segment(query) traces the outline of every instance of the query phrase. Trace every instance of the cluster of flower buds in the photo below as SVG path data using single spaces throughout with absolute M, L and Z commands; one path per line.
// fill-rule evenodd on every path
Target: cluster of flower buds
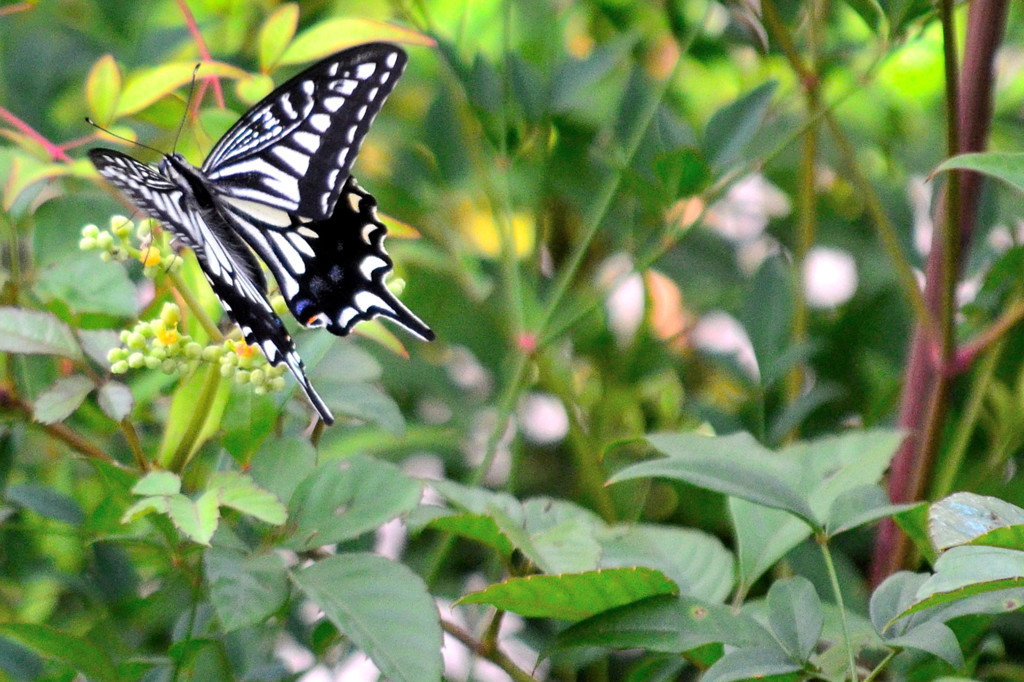
M 125 216 L 115 215 L 110 218 L 110 229 L 101 231 L 96 225 L 90 224 L 83 227 L 79 248 L 84 251 L 99 250 L 101 259 L 107 262 L 111 261 L 126 262 L 132 259 L 142 262 L 144 266 L 144 274 L 151 279 L 164 272 L 180 269 L 182 260 L 166 245 L 166 237 L 161 238 L 154 234 L 152 219 L 143 219 L 137 225 Z M 133 232 L 141 245 L 137 247 L 132 243 L 131 236 Z
M 165 303 L 159 317 L 152 320 L 138 322 L 132 329 L 122 331 L 120 338 L 122 346 L 111 350 L 107 356 L 114 374 L 126 373 L 131 369 L 159 369 L 165 373 L 190 372 L 203 363 L 219 363 L 221 375 L 226 378 L 233 378 L 236 383 L 251 385 L 257 395 L 281 390 L 287 385 L 283 375 L 286 369 L 283 364 L 276 367 L 270 366 L 263 355 L 247 344 L 229 339 L 204 346 L 177 328 L 181 318 L 180 308 L 175 303 Z

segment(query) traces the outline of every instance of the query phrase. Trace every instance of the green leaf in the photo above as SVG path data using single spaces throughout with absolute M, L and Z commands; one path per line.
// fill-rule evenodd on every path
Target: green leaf
M 523 527 L 530 539 L 529 545 L 518 548 L 547 573 L 573 573 L 597 569 L 602 549 L 594 536 L 597 528 L 605 526 L 602 520 L 593 513 L 571 502 L 546 498 L 533 498 L 523 503 L 524 520 Z M 508 533 L 507 524 L 499 524 Z
M 728 607 L 708 604 L 696 598 L 682 596 L 677 598 L 655 597 L 595 615 L 560 632 L 554 639 L 549 648 L 553 650 L 580 647 L 606 647 L 618 649 L 641 648 L 650 651 L 678 654 L 712 643 L 723 643 L 735 646 L 764 646 L 772 641 L 772 635 L 749 616 L 737 613 Z
M 420 484 L 402 473 L 391 464 L 361 456 L 338 462 L 331 462 L 319 467 L 296 489 L 289 502 L 289 517 L 295 525 L 294 535 L 287 543 L 288 547 L 302 551 L 355 538 L 374 529 L 380 525 L 410 511 L 418 505 L 422 492 Z
M 72 498 L 49 487 L 36 484 L 22 484 L 8 486 L 5 498 L 7 502 L 29 509 L 45 517 L 57 520 L 75 526 L 82 524 L 85 519 L 85 515 L 80 505 Z
M 560 64 L 552 80 L 550 103 L 551 110 L 557 112 L 566 112 L 577 108 L 593 106 L 590 99 L 593 87 L 602 79 L 621 64 L 626 53 L 632 48 L 636 41 L 632 36 L 602 45 L 595 49 L 583 60 L 568 58 Z
M 274 90 L 274 83 L 271 77 L 265 74 L 260 74 L 247 78 L 236 81 L 236 91 L 240 99 L 247 104 L 255 104 Z
M 73 376 L 59 378 L 49 387 L 37 397 L 33 408 L 35 421 L 45 424 L 52 424 L 62 421 L 75 412 L 95 386 L 93 381 L 83 375 L 71 375 Z
M 942 623 L 930 621 L 913 628 L 901 636 L 886 639 L 886 644 L 894 647 L 911 648 L 927 652 L 937 656 L 959 670 L 964 670 L 966 664 L 956 636 L 950 628 Z
M 781 645 L 794 660 L 806 663 L 817 645 L 824 626 L 824 614 L 821 601 L 811 582 L 801 576 L 775 582 L 770 589 L 767 596 L 767 602 L 770 627 Z
M 726 654 L 707 670 L 701 677 L 702 682 L 730 682 L 737 680 L 757 679 L 762 680 L 776 676 L 799 672 L 802 666 L 790 660 L 784 652 L 775 647 L 741 649 Z
M 739 320 L 748 333 L 757 362 L 762 387 L 770 387 L 783 378 L 791 368 L 792 360 L 787 361 L 787 351 L 791 346 L 789 334 L 791 328 L 793 289 L 790 271 L 779 256 L 765 259 L 750 281 Z
M 182 380 L 173 397 L 157 460 L 160 465 L 169 470 L 179 470 L 205 442 L 214 437 L 219 430 L 221 421 L 231 389 L 232 381 L 222 381 L 218 366 L 212 364 L 204 370 L 200 369 Z M 208 406 L 201 414 L 203 418 L 199 428 L 195 429 L 192 421 L 198 405 Z
M 777 87 L 776 81 L 769 81 L 722 108 L 713 115 L 706 126 L 704 137 L 704 154 L 712 167 L 720 170 L 729 165 L 740 160 L 740 156 L 760 128 Z
M 73 311 L 80 313 L 96 313 L 128 318 L 136 315 L 138 308 L 135 288 L 124 267 L 99 265 L 94 254 L 82 253 L 53 263 L 40 271 L 38 289 L 40 296 L 47 301 L 57 300 L 63 302 Z
M 434 41 L 425 35 L 403 28 L 367 19 L 341 17 L 320 22 L 303 31 L 293 40 L 279 60 L 280 65 L 297 64 L 324 58 L 342 49 L 366 42 L 379 41 L 403 43 L 415 45 L 434 46 Z
M 94 65 L 86 81 L 86 96 L 92 118 L 99 125 L 105 127 L 111 123 L 116 109 L 121 89 L 121 75 L 120 70 L 113 56 L 108 54 L 100 58 Z
M 915 601 L 917 593 L 928 578 L 926 574 L 912 573 L 908 571 L 900 571 L 885 579 L 873 592 L 869 604 L 869 615 L 876 632 L 883 636 L 904 633 L 908 628 L 910 622 L 894 622 L 905 609 Z
M 252 459 L 250 473 L 257 484 L 276 495 L 279 500 L 290 501 L 295 490 L 303 480 L 313 472 L 316 467 L 317 453 L 312 444 L 306 439 L 295 437 L 267 440 Z
M 107 356 L 110 350 L 120 345 L 118 332 L 110 329 L 102 329 L 100 330 L 77 330 L 76 334 L 80 342 L 82 349 L 89 358 L 105 369 L 110 365 Z
M 634 567 L 590 571 L 582 573 L 554 575 L 537 575 L 509 579 L 463 597 L 455 603 L 489 604 L 501 610 L 511 611 L 525 617 L 550 618 L 573 621 L 584 619 L 604 611 L 652 596 L 677 594 L 678 587 L 662 573 L 649 568 Z
M 998 498 L 966 492 L 958 492 L 932 504 L 928 511 L 928 531 L 930 539 L 935 548 L 941 551 L 958 545 L 971 544 L 982 544 L 1008 547 L 1012 549 L 1024 549 L 1024 509 Z
M 402 435 L 405 430 L 405 421 L 401 411 L 394 399 L 379 387 L 373 384 L 357 382 L 352 383 L 328 380 L 317 384 L 324 399 L 331 407 L 336 415 L 343 415 L 375 423 L 393 434 Z
M 935 573 L 918 589 L 914 603 L 896 617 L 903 618 L 928 609 L 949 604 L 979 595 L 1024 587 L 1024 552 L 997 547 L 964 545 L 950 548 L 935 561 Z M 1003 612 L 1004 604 L 995 603 L 993 612 Z M 1015 596 L 1010 598 L 1014 608 L 1019 608 L 1020 604 Z
M 438 530 L 451 533 L 464 538 L 476 541 L 498 552 L 501 557 L 506 560 L 511 556 L 514 547 L 509 540 L 501 531 L 493 517 L 466 513 L 450 515 L 437 517 L 428 523 L 428 527 Z
M 299 9 L 296 3 L 285 3 L 278 7 L 267 19 L 260 31 L 259 40 L 259 56 L 261 69 L 265 74 L 273 68 L 284 53 L 289 43 L 295 35 L 299 17 Z
M 237 472 L 227 471 L 213 474 L 209 479 L 207 493 L 215 495 L 219 506 L 225 506 L 274 525 L 282 525 L 287 519 L 287 509 L 274 494 L 257 486 L 250 476 Z
M 145 495 L 149 496 L 162 495 L 173 495 L 179 493 L 181 489 L 181 480 L 178 475 L 165 471 L 154 471 L 147 474 L 138 481 L 132 488 L 132 493 L 136 495 Z
M 123 514 L 121 518 L 121 522 L 126 524 L 139 519 L 151 513 L 165 514 L 169 514 L 169 502 L 170 496 L 145 497 L 129 507 Z
M 685 481 L 699 487 L 742 498 L 762 505 L 786 510 L 797 516 L 813 527 L 821 525 L 804 499 L 777 474 L 788 462 L 771 454 L 746 433 L 711 438 L 693 433 L 648 435 L 647 440 L 651 445 L 669 456 L 663 459 L 645 461 L 625 468 L 611 477 L 609 483 L 640 478 L 657 477 Z M 795 478 L 792 470 L 786 473 Z
M 208 491 L 194 501 L 183 495 L 174 495 L 167 497 L 168 515 L 175 526 L 184 534 L 198 544 L 208 545 L 217 527 L 220 515 L 216 491 Z
M 34 311 L 13 307 L 0 307 L 0 351 L 19 354 L 34 354 L 57 355 L 76 360 L 82 359 L 81 350 L 69 326 L 48 312 Z
M 128 77 L 121 94 L 115 113 L 115 119 L 140 112 L 163 97 L 172 93 L 177 89 L 191 83 L 197 62 L 174 62 L 151 68 L 138 71 Z M 216 76 L 237 79 L 247 78 L 248 74 L 243 70 L 225 63 L 213 61 L 203 62 L 196 76 L 200 80 Z
M 47 659 L 61 662 L 69 665 L 91 680 L 115 682 L 114 667 L 113 663 L 102 649 L 88 641 L 47 625 L 22 623 L 0 624 L 0 634 L 29 648 Z
M 642 524 L 622 524 L 598 531 L 596 536 L 601 548 L 599 565 L 603 568 L 639 565 L 659 570 L 676 583 L 681 593 L 714 603 L 723 601 L 732 590 L 735 580 L 733 556 L 716 537 L 698 530 Z
M 246 627 L 258 625 L 283 607 L 288 598 L 288 575 L 283 560 L 276 553 L 260 554 L 250 554 L 237 548 L 214 545 L 204 552 L 204 568 L 210 591 L 210 600 L 224 629 L 228 632 Z
M 827 519 L 833 512 L 833 507 L 840 496 L 865 485 L 876 484 L 882 477 L 904 436 L 896 431 L 878 429 L 865 431 L 852 431 L 839 436 L 798 443 L 778 452 L 777 471 L 809 505 L 816 519 Z M 728 502 L 738 543 L 739 566 L 742 585 L 749 586 L 784 555 L 810 535 L 811 530 L 803 521 L 743 500 L 733 499 Z
M 323 610 L 327 618 L 374 662 L 384 677 L 395 682 L 418 682 L 441 679 L 442 671 L 441 651 L 442 637 L 438 610 L 423 581 L 405 566 L 372 554 L 355 553 L 331 557 L 294 573 L 293 580 L 302 592 Z
M 134 397 L 129 387 L 121 382 L 109 380 L 100 387 L 97 397 L 98 404 L 104 413 L 113 420 L 119 422 L 129 416 L 134 406 Z
M 918 504 L 892 504 L 880 486 L 876 484 L 869 484 L 845 491 L 837 497 L 829 512 L 826 531 L 829 538 L 847 531 L 911 509 Z
M 946 160 L 935 169 L 935 173 L 957 169 L 975 171 L 1002 181 L 1008 184 L 1019 192 L 1024 192 L 1024 153 L 1014 152 L 987 152 L 979 153 L 961 154 Z

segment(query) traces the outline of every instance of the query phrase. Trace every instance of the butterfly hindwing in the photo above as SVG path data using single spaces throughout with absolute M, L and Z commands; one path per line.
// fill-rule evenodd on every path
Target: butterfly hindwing
M 291 312 L 301 324 L 311 327 L 323 327 L 336 335 L 347 335 L 357 323 L 380 315 L 390 318 L 424 340 L 433 340 L 433 331 L 398 300 L 386 286 L 385 280 L 392 267 L 392 262 L 383 245 L 387 230 L 378 217 L 376 199 L 350 177 L 346 180 L 330 219 L 301 222 L 282 212 L 252 211 L 252 207 L 244 206 L 240 210 L 228 200 L 225 214 L 268 266 L 278 282 Z
M 273 207 L 313 220 L 329 218 L 370 124 L 403 71 L 407 58 L 401 48 L 385 43 L 371 43 L 343 51 L 307 69 L 279 87 L 252 108 L 221 138 L 201 167 L 220 193 Z

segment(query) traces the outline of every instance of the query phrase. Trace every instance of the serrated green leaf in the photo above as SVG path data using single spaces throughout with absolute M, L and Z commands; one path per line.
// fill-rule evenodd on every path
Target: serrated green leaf
M 31 649 L 45 658 L 62 662 L 72 667 L 91 680 L 115 682 L 113 663 L 103 650 L 86 640 L 44 624 L 14 623 L 0 624 L 0 634 L 13 640 Z
M 145 495 L 149 496 L 164 495 L 173 495 L 179 493 L 181 489 L 181 480 L 179 476 L 171 472 L 163 471 L 154 471 L 147 474 L 140 479 L 133 486 L 131 492 L 136 495 Z
M 210 479 L 208 485 L 208 492 L 215 494 L 219 505 L 228 507 L 274 525 L 282 525 L 287 519 L 287 509 L 274 494 L 257 486 L 251 477 L 242 473 L 228 471 L 215 473 Z
M 85 515 L 80 505 L 72 498 L 52 488 L 36 484 L 9 485 L 6 492 L 6 501 L 31 510 L 45 517 L 57 520 L 75 526 L 82 524 L 85 519 Z
M 123 514 L 121 518 L 121 522 L 126 524 L 139 519 L 151 513 L 169 514 L 169 496 L 157 496 L 155 497 L 148 497 L 141 500 L 130 506 Z
M 730 594 L 735 582 L 734 557 L 716 537 L 698 530 L 642 524 L 622 524 L 598 531 L 596 537 L 601 547 L 600 566 L 606 568 L 639 565 L 659 570 L 676 583 L 681 593 L 713 603 L 721 602 Z
M 82 359 L 81 350 L 69 326 L 50 313 L 39 311 L 34 311 L 13 307 L 0 307 L 0 351 L 19 354 L 34 354 L 57 355 L 76 360 Z
M 498 552 L 501 557 L 508 559 L 511 555 L 514 548 L 511 542 L 501 531 L 492 517 L 472 514 L 455 514 L 435 518 L 427 524 L 428 527 L 446 532 L 481 543 Z
M 796 661 L 805 662 L 809 659 L 819 641 L 824 625 L 824 614 L 821 601 L 811 582 L 802 576 L 798 576 L 788 579 L 775 582 L 770 588 L 766 599 L 768 608 L 769 624 L 778 641 L 789 655 Z
M 258 625 L 283 607 L 288 598 L 288 576 L 283 560 L 276 554 L 251 554 L 236 548 L 215 545 L 204 551 L 204 568 L 210 591 L 210 600 L 225 631 L 231 631 L 246 627 Z
M 527 617 L 548 618 L 575 621 L 652 596 L 677 594 L 678 587 L 660 571 L 639 567 L 600 570 L 560 575 L 538 575 L 509 579 L 463 597 L 456 602 L 486 604 Z
M 129 416 L 134 406 L 134 397 L 129 387 L 121 382 L 111 380 L 102 385 L 97 396 L 98 404 L 105 414 L 112 419 L 119 422 Z
M 647 440 L 651 445 L 669 456 L 662 459 L 650 460 L 626 467 L 611 477 L 609 483 L 640 478 L 664 478 L 685 481 L 697 486 L 744 499 L 766 506 L 785 510 L 800 518 L 813 528 L 821 526 L 808 504 L 779 474 L 795 478 L 792 463 L 771 454 L 746 433 L 712 438 L 692 433 L 648 435 Z
M 435 41 L 425 35 L 396 26 L 372 20 L 346 17 L 341 17 L 320 22 L 301 32 L 288 46 L 279 61 L 280 66 L 303 63 L 323 58 L 347 47 L 367 42 L 380 41 L 402 43 L 414 45 L 433 46 Z
M 115 119 L 139 112 L 163 97 L 172 93 L 177 89 L 191 83 L 197 62 L 175 62 L 148 69 L 141 70 L 132 74 L 127 78 L 115 111 Z M 200 80 L 214 76 L 235 79 L 242 79 L 249 76 L 245 71 L 226 63 L 210 61 L 203 62 L 196 76 Z
M 75 412 L 95 386 L 95 382 L 83 375 L 71 375 L 73 376 L 59 378 L 55 382 L 36 398 L 33 408 L 33 417 L 35 421 L 45 424 L 52 424 L 62 421 Z
M 1012 549 L 1024 549 L 1024 509 L 998 498 L 966 492 L 958 492 L 932 504 L 928 511 L 928 533 L 933 546 L 940 551 L 962 544 L 982 544 L 1008 547 Z
M 265 74 L 273 68 L 284 53 L 288 45 L 294 36 L 298 24 L 299 14 L 298 4 L 292 3 L 285 3 L 280 6 L 268 17 L 260 31 L 259 40 L 259 56 L 261 69 Z
M 327 618 L 374 662 L 385 678 L 397 682 L 417 682 L 440 679 L 442 674 L 441 648 L 442 636 L 438 611 L 423 581 L 405 566 L 372 554 L 355 553 L 331 557 L 294 573 L 293 580 L 302 592 L 323 610 Z
M 560 632 L 549 648 L 553 650 L 580 647 L 606 647 L 618 649 L 641 648 L 650 651 L 677 654 L 711 643 L 723 643 L 735 646 L 764 646 L 772 641 L 772 635 L 749 616 L 736 613 L 729 607 L 707 604 L 699 599 L 683 596 L 678 598 L 655 597 L 595 615 Z
M 116 111 L 121 89 L 121 72 L 112 54 L 107 54 L 100 58 L 94 65 L 86 81 L 86 95 L 91 115 L 94 121 L 100 126 L 107 127 L 112 122 L 114 113 Z
M 296 530 L 286 546 L 299 550 L 306 550 L 354 538 L 412 510 L 419 502 L 422 492 L 421 484 L 403 474 L 391 464 L 361 456 L 357 456 L 340 462 L 330 462 L 317 468 L 295 491 L 289 503 L 289 517 Z
M 217 527 L 220 518 L 218 501 L 216 491 L 208 491 L 194 501 L 183 495 L 174 495 L 166 497 L 168 509 L 168 515 L 174 525 L 184 534 L 198 544 L 208 545 Z
M 778 84 L 774 81 L 769 81 L 720 109 L 710 119 L 705 130 L 704 139 L 704 154 L 713 168 L 721 169 L 739 160 L 741 154 L 761 126 Z

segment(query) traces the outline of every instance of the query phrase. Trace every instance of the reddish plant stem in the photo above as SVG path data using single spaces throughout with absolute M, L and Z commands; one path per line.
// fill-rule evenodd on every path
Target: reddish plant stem
M 206 61 L 212 61 L 212 57 L 199 29 L 195 18 L 187 4 L 186 0 L 176 0 L 199 51 L 202 59 Z M 198 103 L 202 101 L 208 83 L 212 83 L 215 99 L 218 107 L 223 109 L 225 105 L 222 88 L 218 77 L 212 76 L 200 81 L 195 98 L 195 105 L 198 110 Z
M 909 352 L 898 424 L 909 434 L 894 458 L 890 473 L 889 494 L 894 503 L 922 499 L 940 444 L 940 433 L 946 406 L 947 370 L 934 331 L 918 327 L 914 333 Z M 961 153 L 983 151 L 989 130 L 992 108 L 993 62 L 1004 32 L 1008 3 L 1004 0 L 975 0 L 969 10 L 963 65 L 959 79 L 956 117 L 959 128 L 958 149 Z M 885 521 L 879 530 L 871 570 L 872 583 L 876 585 L 889 575 L 905 566 L 910 552 L 909 542 L 891 521 Z M 973 239 L 982 179 L 977 173 L 960 174 L 958 193 L 957 244 L 960 253 L 968 252 Z M 945 259 L 947 251 L 942 242 L 942 231 L 936 227 L 926 269 L 925 299 L 936 320 L 941 318 L 941 306 L 953 304 L 943 299 L 943 283 L 959 274 L 946 272 Z M 939 226 L 945 218 L 948 203 L 944 196 L 937 204 L 934 225 Z M 957 358 L 955 350 L 951 349 L 951 358 Z M 951 265 L 958 270 L 960 262 Z
M 67 155 L 61 147 L 50 142 L 43 136 L 4 107 L 0 106 L 0 117 L 17 130 L 30 138 L 45 149 L 50 156 L 52 160 L 59 160 L 70 164 L 73 160 Z

